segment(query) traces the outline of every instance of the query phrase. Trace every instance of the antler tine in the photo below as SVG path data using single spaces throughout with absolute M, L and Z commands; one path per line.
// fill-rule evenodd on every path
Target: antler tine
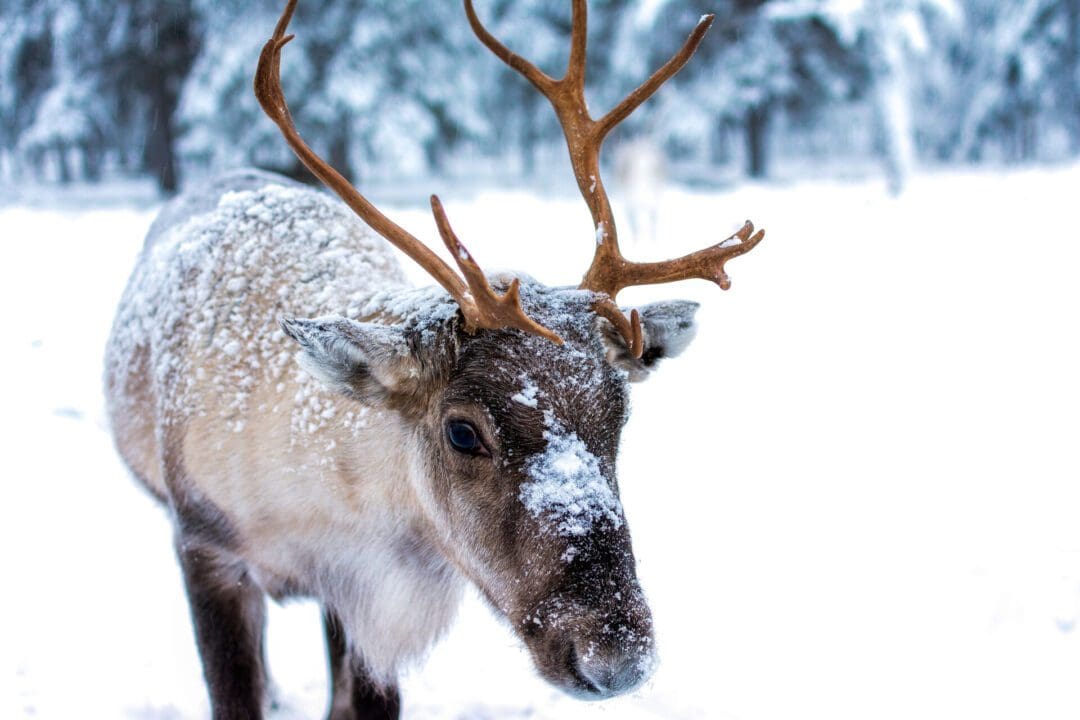
M 726 262 L 751 251 L 765 238 L 764 229 L 756 231 L 753 224 L 748 220 L 742 228 L 729 238 L 716 245 L 679 258 L 660 262 L 642 263 L 625 262 L 617 271 L 612 273 L 605 279 L 611 289 L 609 294 L 613 296 L 621 289 L 633 286 L 667 283 L 690 279 L 700 279 L 712 281 L 724 290 L 730 289 L 731 283 L 725 269 Z
M 506 64 L 530 81 L 536 88 L 546 95 L 551 87 L 555 85 L 557 81 L 545 73 L 532 63 L 510 50 L 485 28 L 477 16 L 471 0 L 465 0 L 464 4 L 468 22 L 480 41 L 495 55 Z
M 572 7 L 571 38 L 571 46 L 567 70 L 564 79 L 581 89 L 583 93 L 585 83 L 587 52 L 587 43 L 588 13 L 587 0 L 573 0 Z
M 430 201 L 435 220 L 444 243 L 464 275 L 474 307 L 483 321 L 482 327 L 513 327 L 528 333 L 540 336 L 560 345 L 564 342 L 557 334 L 538 324 L 526 315 L 520 305 L 519 280 L 515 278 L 502 296 L 498 296 L 487 280 L 485 275 L 468 250 L 453 231 L 441 202 L 436 195 L 432 195 Z
M 631 355 L 636 358 L 641 358 L 644 349 L 643 334 L 639 311 L 633 308 L 629 319 L 611 298 L 604 298 L 595 302 L 593 306 L 595 312 L 609 321 L 622 336 Z
M 680 71 L 694 55 L 715 20 L 715 15 L 709 14 L 702 16 L 697 25 L 679 51 L 641 85 L 610 111 L 599 121 L 600 133 L 604 137 L 616 126 L 624 120 L 653 95 L 672 77 Z
M 338 172 L 315 153 L 301 137 L 295 126 L 281 86 L 280 63 L 282 48 L 295 37 L 285 34 L 299 0 L 289 0 L 270 38 L 262 49 L 254 80 L 254 91 L 261 106 L 269 118 L 277 124 L 286 141 L 303 164 L 373 229 L 425 269 L 458 303 L 465 321 L 465 329 L 471 333 L 480 328 L 512 327 L 562 343 L 557 335 L 528 318 L 521 307 L 516 281 L 504 295 L 498 296 L 486 281 L 481 270 L 474 262 L 464 263 L 457 253 L 455 257 L 466 278 L 466 283 L 441 259 L 414 236 L 384 215 Z M 433 203 L 437 223 L 445 239 L 450 224 L 436 198 Z M 454 239 L 462 254 L 468 252 Z

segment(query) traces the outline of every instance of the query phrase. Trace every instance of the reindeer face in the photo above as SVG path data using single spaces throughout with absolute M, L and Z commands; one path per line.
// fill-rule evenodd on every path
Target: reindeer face
M 606 349 L 597 333 L 575 334 L 565 327 L 558 327 L 567 342 L 561 347 L 534 336 L 508 332 L 483 333 L 465 340 L 426 435 L 436 487 L 443 490 L 443 509 L 461 566 L 524 640 L 544 678 L 581 697 L 603 698 L 629 690 L 647 676 L 653 654 L 651 616 L 637 581 L 629 531 L 619 497 L 615 466 L 619 440 L 627 409 L 627 377 L 606 361 Z
M 619 334 L 589 310 L 592 294 L 578 291 L 552 291 L 529 285 L 521 293 L 528 312 L 566 340 L 562 346 L 516 331 L 483 331 L 470 337 L 446 322 L 435 334 L 429 328 L 386 345 L 386 333 L 397 334 L 398 328 L 334 320 L 286 322 L 285 329 L 305 347 L 307 367 L 333 386 L 353 395 L 380 393 L 414 425 L 418 491 L 448 555 L 510 623 L 527 646 L 541 675 L 560 688 L 582 698 L 601 699 L 632 690 L 649 676 L 653 663 L 652 617 L 637 580 L 629 531 L 619 496 L 615 465 L 621 431 L 628 414 L 628 381 L 643 378 L 657 359 L 679 353 L 693 333 L 693 303 L 670 303 L 642 308 L 646 351 L 640 360 L 628 354 Z M 431 344 L 419 342 L 426 332 Z

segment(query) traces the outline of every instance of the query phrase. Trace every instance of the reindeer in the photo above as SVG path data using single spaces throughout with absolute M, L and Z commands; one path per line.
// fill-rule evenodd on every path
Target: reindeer
M 110 420 L 118 450 L 137 479 L 169 510 L 214 719 L 262 718 L 269 686 L 263 644 L 264 598 L 314 597 L 323 608 L 331 671 L 330 719 L 398 717 L 397 671 L 428 648 L 450 624 L 465 584 L 471 582 L 524 642 L 541 677 L 575 697 L 597 700 L 631 691 L 649 676 L 654 664 L 652 619 L 636 575 L 633 551 L 616 479 L 616 458 L 630 382 L 643 380 L 661 359 L 680 354 L 695 334 L 693 302 L 660 302 L 623 313 L 615 298 L 624 287 L 704 277 L 728 289 L 725 261 L 750 251 L 764 237 L 749 222 L 730 240 L 676 260 L 638 264 L 622 257 L 598 159 L 604 137 L 689 61 L 713 19 L 705 16 L 677 55 L 606 115 L 593 120 L 585 105 L 586 1 L 574 0 L 569 70 L 557 81 L 506 48 L 484 28 L 469 0 L 465 15 L 481 42 L 550 99 L 565 131 L 576 179 L 594 220 L 595 256 L 579 288 L 551 288 L 525 277 L 487 276 L 454 233 L 437 197 L 431 201 L 438 230 L 462 275 L 382 213 L 306 145 L 293 124 L 280 83 L 280 56 L 297 0 L 290 0 L 258 62 L 254 86 L 260 104 L 304 164 L 353 211 L 321 193 L 259 171 L 237 172 L 169 203 L 155 221 L 119 307 L 107 351 L 106 388 Z M 410 288 L 389 249 L 353 216 L 429 271 L 439 287 Z

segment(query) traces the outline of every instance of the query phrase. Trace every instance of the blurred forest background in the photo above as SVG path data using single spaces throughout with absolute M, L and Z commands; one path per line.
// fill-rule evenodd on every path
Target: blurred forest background
M 705 11 L 719 16 L 696 59 L 613 137 L 613 144 L 644 138 L 664 153 L 670 175 L 683 182 L 725 184 L 739 179 L 882 172 L 898 191 L 911 165 L 1056 162 L 1080 155 L 1080 0 L 592 0 L 590 20 L 590 101 L 595 109 L 611 106 L 674 52 Z M 0 183 L 96 181 L 121 177 L 153 177 L 165 192 L 176 190 L 182 178 L 249 163 L 298 176 L 297 162 L 257 106 L 250 87 L 257 57 L 284 4 L 279 0 L 0 0 Z M 480 46 L 471 33 L 459 0 L 302 0 L 291 30 L 299 36 L 284 54 L 283 81 L 298 125 L 309 142 L 336 166 L 360 181 L 395 182 L 432 174 L 468 179 L 545 178 L 545 171 L 566 163 L 562 135 L 545 100 Z M 556 75 L 564 68 L 570 17 L 567 0 L 477 0 L 478 13 L 509 46 Z

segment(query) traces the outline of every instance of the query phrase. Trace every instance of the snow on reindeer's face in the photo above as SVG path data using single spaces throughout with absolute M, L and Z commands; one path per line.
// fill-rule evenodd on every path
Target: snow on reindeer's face
M 641 308 L 646 348 L 642 360 L 631 358 L 617 332 L 590 311 L 590 293 L 548 289 L 529 283 L 522 286 L 522 304 L 529 315 L 564 338 L 564 346 L 515 331 L 484 331 L 468 336 L 441 312 L 429 323 L 427 312 L 393 328 L 344 321 L 297 321 L 285 327 L 307 350 L 309 370 L 349 394 L 369 397 L 378 393 L 414 427 L 418 490 L 452 560 L 510 622 L 528 648 L 541 675 L 566 692 L 587 699 L 602 699 L 629 691 L 648 677 L 654 663 L 651 613 L 637 581 L 629 531 L 619 497 L 615 468 L 621 431 L 628 414 L 628 381 L 644 378 L 658 359 L 678 354 L 693 335 L 694 303 L 664 303 Z

